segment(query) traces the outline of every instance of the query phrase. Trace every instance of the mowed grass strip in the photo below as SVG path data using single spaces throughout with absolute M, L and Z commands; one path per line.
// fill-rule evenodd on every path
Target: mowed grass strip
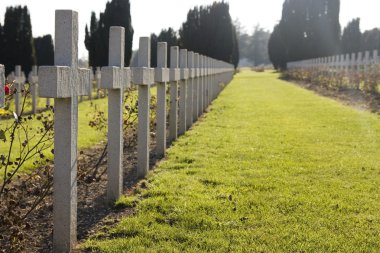
M 168 156 L 148 178 L 148 188 L 141 191 L 136 206 L 136 215 L 123 219 L 117 226 L 107 228 L 80 246 L 98 252 L 326 252 L 377 252 L 380 248 L 380 118 L 372 114 L 355 110 L 278 79 L 276 74 L 244 72 L 239 74 L 214 103 L 205 118 L 169 149 Z

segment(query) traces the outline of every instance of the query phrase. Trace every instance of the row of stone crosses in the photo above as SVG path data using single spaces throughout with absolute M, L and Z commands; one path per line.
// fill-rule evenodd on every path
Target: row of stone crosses
M 342 70 L 346 71 L 351 70 L 356 70 L 365 71 L 369 69 L 369 66 L 374 66 L 380 64 L 380 58 L 377 50 L 373 50 L 372 52 L 369 51 L 346 54 L 337 55 L 310 59 L 292 62 L 287 63 L 287 69 L 310 68 L 327 68 L 335 70 Z
M 165 156 L 167 142 L 170 143 L 186 132 L 201 115 L 222 90 L 233 78 L 234 68 L 231 64 L 219 61 L 176 47 L 170 47 L 170 68 L 167 67 L 167 43 L 158 43 L 157 56 L 157 68 L 150 68 L 150 37 L 140 37 L 138 56 L 138 66 L 133 68 L 124 68 L 125 31 L 123 27 L 111 27 L 109 36 L 109 66 L 101 67 L 101 89 L 108 89 L 108 119 L 107 200 L 111 202 L 116 200 L 123 192 L 123 91 L 133 83 L 138 89 L 137 176 L 144 179 L 149 169 L 149 155 L 150 131 L 149 127 L 150 101 L 150 88 L 155 82 L 157 86 L 156 137 L 156 144 L 157 156 Z M 55 66 L 40 66 L 38 72 L 39 96 L 54 99 L 54 128 L 55 132 L 54 145 L 53 206 L 53 220 L 54 224 L 53 241 L 54 252 L 70 252 L 76 244 L 77 218 L 77 158 L 78 96 L 88 95 L 88 87 L 90 83 L 90 70 L 78 68 L 78 13 L 70 10 L 57 10 L 55 21 Z M 170 99 L 168 128 L 169 134 L 167 139 L 167 127 L 166 92 L 167 84 L 169 84 Z
M 14 111 L 17 115 L 21 115 L 21 109 L 22 97 L 25 93 L 25 83 L 27 82 L 30 86 L 31 101 L 32 107 L 29 113 L 33 114 L 37 114 L 39 112 L 38 103 L 38 85 L 39 81 L 38 76 L 38 66 L 32 66 L 32 70 L 29 74 L 27 79 L 25 73 L 21 69 L 20 65 L 15 65 L 15 71 L 11 72 L 5 79 L 4 76 L 4 66 L 0 64 L 0 86 L 2 91 L 0 91 L 0 108 L 5 106 L 5 101 L 4 84 L 13 84 L 11 88 L 14 99 L 15 108 Z M 96 86 L 96 97 L 97 99 L 101 98 L 101 71 L 100 67 L 96 67 L 95 75 L 93 71 L 90 72 L 90 86 L 89 84 L 86 96 L 89 100 L 93 100 L 93 82 Z M 51 107 L 50 98 L 46 98 L 46 108 Z M 82 102 L 85 96 L 80 96 L 80 101 Z M 25 114 L 25 110 L 23 113 Z

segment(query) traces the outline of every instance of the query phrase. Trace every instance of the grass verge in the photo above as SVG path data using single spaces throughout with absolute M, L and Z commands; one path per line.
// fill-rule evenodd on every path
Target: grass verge
M 109 227 L 80 246 L 96 252 L 299 252 L 376 252 L 380 247 L 380 164 L 380 117 L 367 112 L 355 110 L 330 99 L 318 96 L 312 92 L 277 79 L 277 74 L 244 72 L 239 74 L 214 103 L 206 117 L 169 149 L 167 157 L 149 177 L 147 187 L 138 195 L 139 201 L 135 201 L 136 216 L 127 217 L 114 227 Z

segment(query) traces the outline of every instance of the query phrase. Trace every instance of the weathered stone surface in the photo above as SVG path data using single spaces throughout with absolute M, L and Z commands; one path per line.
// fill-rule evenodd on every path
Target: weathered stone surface
M 180 72 L 178 67 L 179 65 L 179 47 L 177 46 L 173 46 L 175 47 L 171 47 L 170 56 L 171 60 L 170 61 L 170 99 L 169 122 L 169 141 L 172 142 L 177 139 L 178 135 L 178 80 L 180 80 Z
M 157 132 L 156 137 L 157 155 L 162 158 L 165 154 L 166 148 L 166 84 L 169 80 L 169 69 L 167 69 L 167 43 L 163 42 L 159 42 L 157 46 L 157 65 L 155 77 L 157 84 L 157 107 L 156 124 Z
M 150 68 L 150 37 L 141 37 L 139 45 L 138 62 L 138 67 L 133 69 L 133 79 L 138 86 L 138 133 L 137 154 L 138 158 L 137 167 L 137 176 L 141 178 L 145 177 L 149 169 L 149 148 L 150 136 L 149 121 L 150 99 L 150 86 L 154 81 L 154 69 Z

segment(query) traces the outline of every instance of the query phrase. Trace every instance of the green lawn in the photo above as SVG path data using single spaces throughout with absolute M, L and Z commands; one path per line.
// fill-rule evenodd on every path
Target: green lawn
M 107 116 L 107 99 L 100 99 L 98 100 L 89 101 L 87 100 L 79 104 L 79 110 L 78 118 L 79 116 L 78 126 L 78 148 L 81 149 L 88 148 L 99 143 L 102 139 L 103 141 L 106 137 L 106 129 L 100 132 L 94 128 L 90 127 L 89 123 L 92 118 L 94 114 L 94 106 L 91 105 L 96 105 L 99 110 L 104 111 Z M 41 121 L 37 120 L 38 115 L 33 115 L 31 120 L 27 124 L 30 137 L 35 135 L 40 136 L 40 134 L 36 131 L 42 126 Z M 7 154 L 9 149 L 10 141 L 9 135 L 7 137 L 8 141 L 4 143 L 5 142 L 0 141 L 0 154 Z M 36 157 L 32 159 L 27 161 L 21 169 L 21 172 L 30 170 L 34 168 L 33 161 L 40 159 L 37 155 Z M 15 141 L 15 147 L 12 153 L 12 160 L 19 156 L 19 148 L 20 146 L 18 141 Z M 14 122 L 14 119 L 10 119 L 6 120 L 1 120 L 0 129 L 5 129 L 6 126 L 8 126 Z M 21 130 L 20 132 L 16 132 L 16 140 L 20 136 L 23 142 L 25 136 Z M 50 152 L 45 152 L 46 157 L 49 159 L 53 159 L 53 154 Z M 4 178 L 1 172 L 0 174 L 0 178 Z M 30 143 L 34 144 L 37 139 L 36 139 Z M 47 101 L 44 99 L 40 99 L 40 101 Z M 54 101 L 52 98 L 51 102 L 53 105 Z M 52 115 L 50 112 L 50 118 Z
M 380 245 L 380 118 L 370 113 L 355 110 L 278 79 L 276 74 L 244 72 L 239 74 L 214 103 L 205 118 L 168 150 L 168 156 L 148 178 L 148 189 L 142 189 L 137 196 L 136 215 L 124 219 L 115 227 L 110 227 L 80 246 L 92 249 L 96 252 L 316 252 L 379 252 Z M 134 204 L 133 197 L 128 197 L 118 203 L 125 201 L 127 206 Z

